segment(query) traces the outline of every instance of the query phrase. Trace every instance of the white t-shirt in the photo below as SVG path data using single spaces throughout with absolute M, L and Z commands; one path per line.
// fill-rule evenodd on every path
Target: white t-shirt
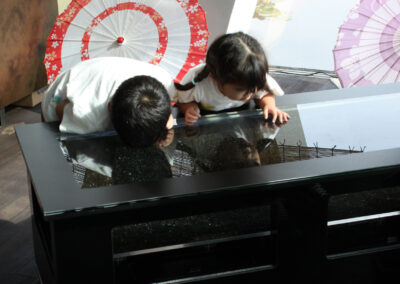
M 217 87 L 213 79 L 210 76 L 197 83 L 195 87 L 186 91 L 177 91 L 177 96 L 176 98 L 178 102 L 185 103 L 194 101 L 200 104 L 203 109 L 214 111 L 218 111 L 242 106 L 242 105 L 247 102 L 243 101 L 231 100 L 222 94 Z M 269 88 L 274 96 L 280 96 L 284 94 L 284 92 L 276 81 L 268 74 L 266 74 L 266 80 Z M 201 70 L 203 70 L 205 63 L 203 63 L 191 69 L 184 77 L 181 82 L 183 85 L 192 81 Z M 264 91 L 258 91 L 252 97 L 255 98 L 260 99 L 268 93 Z
M 168 72 L 161 68 L 152 64 L 128 58 L 120 57 L 100 57 L 81 62 L 70 69 L 58 75 L 55 81 L 50 85 L 45 94 L 42 104 L 42 111 L 45 122 L 59 121 L 59 119 L 55 112 L 56 100 L 62 100 L 68 98 L 70 102 L 65 106 L 62 120 L 59 127 L 60 132 L 66 132 L 82 134 L 105 131 L 112 128 L 110 117 L 108 110 L 108 103 L 115 92 L 122 82 L 135 76 L 144 75 L 150 76 L 160 81 L 166 88 L 171 98 L 176 93 L 172 78 Z

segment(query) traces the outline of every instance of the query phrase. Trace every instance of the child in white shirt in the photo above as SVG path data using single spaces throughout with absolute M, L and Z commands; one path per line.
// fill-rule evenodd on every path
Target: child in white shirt
M 100 57 L 81 62 L 70 69 L 60 74 L 47 90 L 42 103 L 42 114 L 45 122 L 60 121 L 59 130 L 65 132 L 83 134 L 95 132 L 100 132 L 114 128 L 124 142 L 132 146 L 149 146 L 166 137 L 168 129 L 173 127 L 173 118 L 171 114 L 171 98 L 175 92 L 173 81 L 168 72 L 159 67 L 152 64 L 132 59 L 119 57 Z
M 195 123 L 200 116 L 200 108 L 209 111 L 221 111 L 227 109 L 239 107 L 253 99 L 259 107 L 263 109 L 265 120 L 271 113 L 273 123 L 278 118 L 281 123 L 288 122 L 290 115 L 275 106 L 275 96 L 282 96 L 284 93 L 278 84 L 268 73 L 268 63 L 263 49 L 257 40 L 242 32 L 222 35 L 211 45 L 207 53 L 206 59 L 206 63 L 199 65 L 189 71 L 182 80 L 181 84 L 175 83 L 175 86 L 178 91 L 177 97 L 179 110 L 185 115 L 185 121 L 187 125 L 191 125 Z

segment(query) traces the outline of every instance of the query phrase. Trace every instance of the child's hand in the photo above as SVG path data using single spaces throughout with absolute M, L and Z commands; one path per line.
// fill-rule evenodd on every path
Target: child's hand
M 272 95 L 268 94 L 263 97 L 260 101 L 259 105 L 263 110 L 264 118 L 267 119 L 270 113 L 272 116 L 272 122 L 275 123 L 277 118 L 279 118 L 279 122 L 281 123 L 285 123 L 290 119 L 290 115 L 276 107 L 275 102 L 275 97 Z
M 270 113 L 272 116 L 272 123 L 275 123 L 277 118 L 280 118 L 277 120 L 281 123 L 285 123 L 290 119 L 290 115 L 287 113 L 274 106 L 275 107 L 269 107 L 271 108 L 265 107 L 263 108 L 264 118 L 267 120 Z
M 196 103 L 192 105 L 185 110 L 185 121 L 186 125 L 191 125 L 197 122 L 198 118 L 200 118 L 201 117 L 200 112 L 200 110 L 197 104 Z

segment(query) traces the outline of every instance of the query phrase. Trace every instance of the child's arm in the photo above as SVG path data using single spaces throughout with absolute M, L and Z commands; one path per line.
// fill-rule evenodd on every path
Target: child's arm
M 64 110 L 65 106 L 70 102 L 68 99 L 65 99 L 63 100 L 59 103 L 56 105 L 56 113 L 60 120 L 61 122 L 63 118 Z
M 182 113 L 184 113 L 185 117 L 185 121 L 186 125 L 191 125 L 197 122 L 198 118 L 200 118 L 201 117 L 200 112 L 200 110 L 197 103 L 196 102 L 180 103 L 178 101 L 177 106 Z
M 255 100 L 256 103 L 262 110 L 263 108 L 264 118 L 267 119 L 269 114 L 272 114 L 273 118 L 272 117 L 272 122 L 275 123 L 276 119 L 279 118 L 279 122 L 283 123 L 286 122 L 290 119 L 290 115 L 276 107 L 275 100 L 275 96 L 271 94 L 267 94 L 260 99 Z

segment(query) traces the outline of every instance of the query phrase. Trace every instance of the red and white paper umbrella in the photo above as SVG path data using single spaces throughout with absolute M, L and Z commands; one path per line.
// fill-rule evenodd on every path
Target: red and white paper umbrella
M 54 26 L 47 40 L 47 47 L 44 62 L 47 71 L 48 83 L 52 83 L 59 73 L 70 68 L 79 62 L 97 57 L 106 56 L 128 57 L 156 64 L 166 69 L 177 82 L 181 80 L 188 70 L 204 61 L 207 47 L 209 33 L 207 27 L 205 14 L 197 0 L 73 0 L 66 10 L 57 18 Z

